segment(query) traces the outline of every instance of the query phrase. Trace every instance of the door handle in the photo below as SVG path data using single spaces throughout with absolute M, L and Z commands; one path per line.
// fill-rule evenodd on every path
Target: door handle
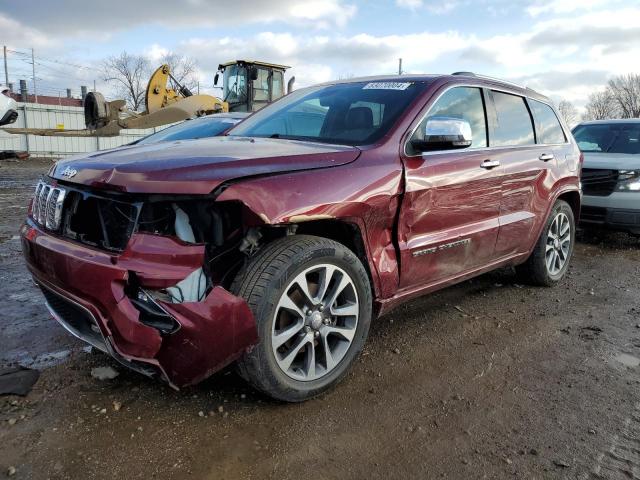
M 480 165 L 481 168 L 490 169 L 500 166 L 500 162 L 496 160 L 485 159 Z
M 551 153 L 544 153 L 539 156 L 539 160 L 546 162 L 554 159 L 555 158 L 553 154 Z

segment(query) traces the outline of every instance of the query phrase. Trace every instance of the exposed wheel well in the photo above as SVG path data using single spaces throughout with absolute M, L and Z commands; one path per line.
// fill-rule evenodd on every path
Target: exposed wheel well
M 579 219 L 581 204 L 580 195 L 577 191 L 568 192 L 561 194 L 558 198 L 559 200 L 563 200 L 569 204 L 573 212 L 576 223 L 577 223 Z
M 338 220 L 316 220 L 296 224 L 296 234 L 307 234 L 330 239 L 342 244 L 356 254 L 362 263 L 366 270 L 370 280 L 372 291 L 375 291 L 368 260 L 363 236 L 358 225 L 349 222 Z
M 338 220 L 319 220 L 317 221 L 311 221 L 297 224 L 298 226 L 296 233 L 313 235 L 330 239 L 342 244 L 354 252 L 368 269 L 368 264 L 364 240 L 358 226 L 354 224 Z

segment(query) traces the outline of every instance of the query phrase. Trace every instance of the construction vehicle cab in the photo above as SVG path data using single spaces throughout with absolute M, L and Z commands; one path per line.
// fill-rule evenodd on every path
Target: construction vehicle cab
M 223 75 L 223 100 L 229 104 L 229 111 L 253 112 L 285 95 L 284 80 L 284 73 L 288 66 L 256 61 L 236 60 L 237 61 L 220 64 L 214 80 L 214 85 L 218 83 L 220 74 Z M 288 90 L 292 88 L 293 78 L 289 81 Z

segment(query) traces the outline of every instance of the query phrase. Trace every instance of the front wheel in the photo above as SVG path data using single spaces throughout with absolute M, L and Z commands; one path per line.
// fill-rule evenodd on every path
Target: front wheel
M 546 286 L 553 286 L 562 279 L 566 272 L 574 249 L 576 228 L 573 212 L 569 204 L 562 200 L 558 200 L 555 204 L 532 253 L 525 263 L 515 268 L 522 280 L 535 285 Z
M 246 299 L 256 321 L 260 342 L 238 362 L 240 374 L 256 388 L 277 399 L 294 402 L 308 399 L 321 393 L 334 385 L 345 375 L 364 345 L 368 333 L 372 312 L 372 296 L 367 272 L 355 254 L 339 243 L 323 238 L 302 235 L 284 238 L 266 246 L 236 278 L 231 290 Z

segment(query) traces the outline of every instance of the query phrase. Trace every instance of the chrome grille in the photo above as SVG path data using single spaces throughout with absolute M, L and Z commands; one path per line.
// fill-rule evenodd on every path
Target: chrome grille
M 38 222 L 43 225 L 45 225 L 46 219 L 47 202 L 48 198 L 51 188 L 49 185 L 44 185 L 39 198 L 39 207 Z
M 58 230 L 60 226 L 64 201 L 66 194 L 66 190 L 59 187 L 53 187 L 43 182 L 39 182 L 36 188 L 35 194 L 32 206 L 32 217 L 36 222 L 50 230 Z
M 44 185 L 41 181 L 37 185 L 34 197 L 32 204 L 32 215 L 34 219 L 34 220 L 38 218 L 39 204 L 39 197 L 42 189 Z

